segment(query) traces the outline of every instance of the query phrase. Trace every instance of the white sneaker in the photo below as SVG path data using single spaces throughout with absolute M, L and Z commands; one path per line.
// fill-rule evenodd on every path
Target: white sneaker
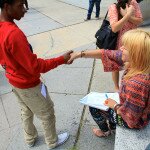
M 27 143 L 27 144 L 29 148 L 34 147 L 35 144 L 38 138 L 39 137 L 36 137 L 33 142 L 29 143 Z
M 34 142 L 27 144 L 29 148 L 33 147 L 35 144 L 35 140 Z
M 65 133 L 59 134 L 58 137 L 57 143 L 55 147 L 53 148 L 48 148 L 48 150 L 50 150 L 55 148 L 63 144 L 68 140 L 69 136 L 69 135 L 66 131 Z

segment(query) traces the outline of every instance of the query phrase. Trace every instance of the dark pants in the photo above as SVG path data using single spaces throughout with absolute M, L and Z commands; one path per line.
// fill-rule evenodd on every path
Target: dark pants
M 109 109 L 108 111 L 102 111 L 102 110 L 91 107 L 89 107 L 89 110 L 94 120 L 102 131 L 105 132 L 107 132 L 109 130 L 115 130 L 116 128 L 116 124 L 117 124 L 124 127 L 129 128 L 127 124 L 121 117 L 122 116 L 117 115 L 114 111 L 113 109 Z
M 96 6 L 96 17 L 99 17 L 100 11 L 100 4 L 101 0 L 89 0 L 89 7 L 87 17 L 88 18 L 89 18 L 90 20 L 93 9 L 95 3 Z

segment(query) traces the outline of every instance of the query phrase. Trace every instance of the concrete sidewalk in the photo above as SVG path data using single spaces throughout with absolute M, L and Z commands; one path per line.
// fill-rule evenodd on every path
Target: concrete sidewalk
M 42 75 L 43 81 L 47 86 L 52 99 L 55 105 L 56 122 L 57 134 L 67 130 L 70 134 L 70 138 L 65 144 L 60 147 L 56 148 L 56 150 L 67 150 L 71 149 L 84 150 L 114 150 L 114 144 L 115 136 L 113 135 L 107 138 L 98 138 L 92 135 L 91 128 L 96 125 L 89 114 L 88 108 L 79 103 L 79 100 L 84 96 L 91 91 L 96 91 L 100 92 L 109 91 L 113 91 L 113 84 L 111 80 L 111 73 L 104 73 L 102 65 L 100 60 L 86 59 L 78 59 L 71 65 L 63 65 Z M 57 56 L 70 49 L 77 51 L 88 49 L 95 49 L 95 39 L 94 37 L 95 33 L 99 27 L 102 20 L 98 20 L 92 19 L 91 21 L 83 22 L 86 17 L 88 5 L 88 1 L 74 0 L 47 0 L 41 1 L 37 0 L 33 0 L 29 2 L 30 10 L 20 22 L 17 22 L 18 26 L 24 31 L 33 47 L 34 51 L 39 57 L 46 58 Z M 16 97 L 12 94 L 11 88 L 4 76 L 4 72 L 1 68 L 0 73 L 0 146 L 0 150 L 30 150 L 24 142 L 21 124 L 20 113 L 19 107 L 16 101 Z M 43 133 L 40 121 L 35 116 L 35 125 L 37 128 L 39 135 L 36 145 L 30 149 L 37 150 L 47 150 L 44 140 Z M 108 1 L 102 1 L 101 6 L 101 17 L 103 18 L 107 10 L 107 7 L 116 0 L 110 0 Z M 94 19 L 95 14 L 93 14 Z

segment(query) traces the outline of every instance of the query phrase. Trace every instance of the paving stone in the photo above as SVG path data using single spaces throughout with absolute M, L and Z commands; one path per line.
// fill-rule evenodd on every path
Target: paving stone
M 7 119 L 7 118 L 4 107 L 3 106 L 1 98 L 0 99 L 0 115 L 1 113 L 0 118 L 0 131 L 1 131 L 9 127 L 9 125 Z
M 23 32 L 24 32 L 26 36 L 29 36 L 43 32 L 44 32 L 55 29 L 62 27 L 62 25 L 57 22 L 56 22 L 51 19 L 47 17 L 44 17 L 40 19 L 35 19 L 33 22 L 33 20 L 20 23 L 19 26 Z
M 72 68 L 74 69 L 68 68 L 60 68 L 60 71 L 58 67 L 57 69 L 51 71 L 43 75 L 44 79 L 45 82 L 48 88 L 49 92 L 58 93 L 62 93 L 79 94 L 83 94 L 87 93 L 88 87 L 89 85 L 89 81 L 91 76 L 92 68 Z
M 60 150 L 65 149 L 70 149 L 73 145 L 74 144 L 77 132 L 80 121 L 80 118 L 82 113 L 83 105 L 80 104 L 79 101 L 83 96 L 84 95 L 74 95 L 54 94 L 50 93 L 51 97 L 54 102 L 55 106 L 56 117 L 56 121 L 57 133 L 63 132 L 64 131 L 68 131 L 70 133 L 71 137 L 67 143 L 63 146 L 61 146 Z
M 42 7 L 37 9 L 41 12 L 41 13 L 46 15 L 47 16 L 48 16 L 54 20 L 66 26 L 79 23 L 84 21 L 84 17 L 86 13 L 86 10 L 76 7 L 69 5 L 65 3 L 63 3 L 59 1 L 53 1 L 55 0 L 47 1 L 45 0 L 45 3 L 42 3 L 38 2 L 40 5 Z M 35 4 L 31 2 L 31 4 L 34 8 L 36 4 Z M 45 4 L 46 2 L 47 4 L 47 5 Z
M 104 72 L 103 70 L 103 66 L 101 62 L 101 60 L 97 60 L 96 63 L 95 67 L 94 72 L 93 78 L 90 91 L 93 92 L 114 92 L 114 88 L 112 79 L 111 72 Z M 106 81 L 107 79 L 107 83 Z
M 79 140 L 77 144 L 77 149 L 80 150 L 100 150 L 98 149 L 103 150 L 114 150 L 114 142 L 115 138 L 114 135 L 109 136 L 105 138 L 99 138 L 94 135 L 93 134 L 91 130 L 91 129 L 93 126 L 88 125 L 84 124 L 84 125 L 81 129 L 80 137 Z
M 81 0 L 62 0 L 60 1 L 65 2 L 75 6 L 80 7 L 86 9 L 90 8 L 89 7 L 89 1 Z M 106 12 L 108 8 L 112 3 L 116 3 L 116 0 L 113 0 L 109 1 L 101 1 L 100 9 L 101 7 L 100 12 L 100 16 L 103 16 L 104 17 Z M 92 16 L 95 16 L 95 13 L 92 13 Z M 93 12 L 95 12 L 95 8 L 94 6 Z
M 81 0 L 59 0 L 68 4 L 70 4 L 74 6 L 81 7 L 81 8 L 88 9 L 89 5 L 89 1 Z
M 88 44 L 91 42 L 96 42 L 96 40 L 95 35 L 100 26 L 102 22 L 102 20 L 90 20 L 92 21 L 87 21 L 81 24 L 73 25 L 75 26 L 70 26 L 69 29 L 71 29 L 75 34 L 77 30 L 81 32 L 78 32 L 77 36 L 80 37 L 80 36 L 90 40 L 90 42 Z M 77 44 L 76 48 L 78 46 Z
M 22 130 L 20 125 L 15 125 L 17 126 L 14 126 L 10 128 L 5 129 L 0 132 L 0 150 L 4 150 L 9 149 L 9 145 L 10 146 L 12 141 L 14 141 L 12 140 L 18 136 L 18 133 L 19 135 L 22 131 L 20 130 Z M 19 143 L 15 143 L 16 145 Z
M 29 9 L 22 19 L 18 21 L 16 19 L 15 21 L 18 25 L 24 22 L 31 21 L 36 20 L 34 19 L 39 19 L 47 17 L 46 16 L 39 12 L 35 9 L 29 8 Z
M 63 67 L 68 68 L 92 68 L 93 66 L 94 59 L 82 59 L 81 58 L 74 60 L 74 62 L 70 65 L 66 65 Z
M 21 129 L 18 129 L 17 133 L 11 140 L 8 146 L 7 145 L 7 150 L 30 150 L 31 148 L 29 148 L 24 141 L 23 137 L 23 133 Z M 46 150 L 47 148 L 45 143 L 44 142 L 43 134 L 40 132 L 39 131 L 39 136 L 36 143 L 34 147 L 32 147 L 32 149 L 38 150 L 44 150 L 44 149 Z
M 18 124 L 21 123 L 20 110 L 19 104 L 17 103 L 17 99 L 15 95 L 11 92 L 11 93 L 6 94 L 1 96 L 4 107 L 7 117 L 8 121 L 10 126 L 13 126 Z
M 9 83 L 8 82 L 8 81 L 5 76 L 5 72 L 4 71 L 0 71 L 0 95 L 8 93 L 12 91 L 12 89 Z

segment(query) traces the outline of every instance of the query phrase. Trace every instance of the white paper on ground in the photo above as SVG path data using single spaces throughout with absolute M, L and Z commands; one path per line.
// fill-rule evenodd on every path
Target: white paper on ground
M 119 94 L 118 93 L 104 93 L 92 92 L 90 93 L 80 100 L 80 101 L 82 104 L 90 106 L 96 108 L 107 111 L 109 108 L 110 107 L 105 106 L 104 103 L 107 98 L 107 97 L 113 99 L 114 100 L 118 103 L 120 103 L 119 96 Z M 105 95 L 107 94 L 107 96 Z

